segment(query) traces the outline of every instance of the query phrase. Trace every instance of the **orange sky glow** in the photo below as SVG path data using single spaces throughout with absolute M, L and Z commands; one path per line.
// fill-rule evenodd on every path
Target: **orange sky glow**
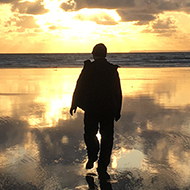
M 190 51 L 190 0 L 123 0 L 119 1 L 111 0 L 110 1 L 104 0 L 100 1 L 86 0 L 0 0 L 0 11 L 1 15 L 0 22 L 0 53 L 87 53 L 91 52 L 92 47 L 97 43 L 105 43 L 108 48 L 108 52 L 152 51 Z

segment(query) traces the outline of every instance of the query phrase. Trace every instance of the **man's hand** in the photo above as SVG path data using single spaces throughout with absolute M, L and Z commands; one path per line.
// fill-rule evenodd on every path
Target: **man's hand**
M 85 64 L 91 63 L 91 61 L 89 60 L 85 60 L 84 63 Z
M 77 107 L 71 107 L 70 110 L 70 114 L 73 115 L 73 111 L 75 113 L 77 109 Z
M 116 122 L 120 119 L 121 115 L 119 113 L 116 117 L 115 115 L 115 118 L 114 118 Z

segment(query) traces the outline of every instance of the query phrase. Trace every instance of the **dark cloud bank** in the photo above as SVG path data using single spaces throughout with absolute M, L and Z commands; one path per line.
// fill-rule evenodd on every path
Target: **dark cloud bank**
M 121 21 L 126 22 L 132 21 L 136 21 L 136 25 L 142 25 L 147 24 L 151 21 L 157 19 L 157 15 L 166 11 L 182 11 L 190 14 L 190 4 L 189 0 L 161 0 L 123 0 L 119 1 L 111 0 L 112 1 L 104 0 L 100 1 L 88 0 L 68 0 L 67 2 L 63 2 L 60 7 L 65 11 L 77 11 L 84 8 L 92 8 L 109 9 L 113 9 L 117 11 L 121 18 Z M 43 0 L 39 0 L 35 2 L 28 2 L 30 1 L 21 2 L 18 0 L 0 0 L 0 4 L 6 3 L 12 4 L 12 11 L 16 11 L 22 14 L 30 14 L 35 15 L 44 14 L 48 12 L 48 10 L 44 8 Z
M 134 21 L 135 21 L 140 25 L 149 23 L 149 22 L 154 20 L 157 18 L 156 14 L 162 13 L 166 11 L 183 11 L 189 13 L 190 9 L 190 5 L 189 7 L 190 2 L 186 0 L 185 1 L 175 0 L 165 1 L 167 0 L 125 0 L 117 1 L 113 0 L 109 1 L 105 0 L 100 1 L 84 0 L 79 0 L 71 1 L 73 0 L 69 0 L 66 2 L 62 3 L 61 8 L 65 11 L 75 11 L 79 10 L 83 8 L 100 8 L 111 9 L 115 9 L 120 16 L 123 22 Z
M 0 4 L 11 4 L 12 6 L 12 11 L 14 12 L 18 12 L 22 14 L 24 14 L 39 15 L 44 14 L 48 12 L 48 10 L 44 8 L 43 1 L 44 0 L 39 0 L 35 2 L 28 2 L 30 1 L 21 2 L 18 0 L 0 0 Z

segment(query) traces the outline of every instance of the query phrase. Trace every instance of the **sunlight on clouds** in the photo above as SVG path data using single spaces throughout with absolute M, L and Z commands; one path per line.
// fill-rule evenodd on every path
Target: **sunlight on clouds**
M 189 32 L 190 30 L 190 24 L 188 24 L 190 20 L 190 15 L 186 14 L 188 13 L 180 12 L 166 12 L 164 15 L 168 17 L 170 17 L 174 19 L 179 29 L 185 33 Z
M 37 21 L 37 23 L 44 31 L 45 32 L 50 35 L 57 35 L 58 38 L 62 36 L 63 37 L 67 39 L 73 40 L 77 39 L 78 40 L 82 40 L 83 42 L 87 42 L 87 38 L 93 38 L 92 33 L 97 30 L 98 32 L 98 26 L 95 22 L 101 23 L 102 21 L 102 24 L 107 23 L 119 22 L 120 18 L 118 14 L 117 14 L 115 10 L 97 9 L 82 9 L 76 12 L 63 12 L 63 11 L 60 7 L 61 1 L 53 1 L 47 0 L 44 2 L 46 10 L 48 8 L 50 12 L 47 13 L 43 15 L 37 16 L 36 15 Z
M 58 25 L 61 19 L 64 15 L 61 10 L 57 10 L 53 8 L 54 9 L 50 9 L 50 12 L 49 12 L 44 15 L 36 16 L 37 20 L 38 18 L 37 22 L 42 28 L 49 24 L 53 24 Z
M 120 19 L 121 21 L 121 18 L 115 10 L 99 9 L 89 9 L 85 8 L 83 9 L 82 9 L 78 11 L 76 16 L 78 15 L 80 15 L 83 17 L 79 17 L 77 18 L 82 20 L 83 20 L 92 18 L 97 15 L 98 16 L 101 18 L 99 19 L 106 19 L 102 16 L 107 15 L 111 17 L 109 18 L 113 18 L 117 23 Z M 74 17 L 76 18 L 78 17 L 76 17 Z M 103 21 L 105 20 L 101 20 Z
M 72 39 L 76 37 L 78 40 L 83 39 L 83 41 L 87 41 L 85 39 L 89 37 L 89 38 L 93 38 L 92 34 L 95 30 L 101 32 L 102 28 L 100 31 L 97 23 L 108 24 L 116 24 L 120 19 L 119 15 L 117 14 L 115 10 L 111 10 L 91 9 L 84 9 L 80 10 L 77 12 L 63 12 L 59 7 L 60 2 L 55 3 L 52 7 L 50 1 L 46 2 L 45 8 L 49 8 L 50 12 L 44 15 L 38 16 L 35 17 L 39 20 L 37 20 L 37 24 L 39 24 L 44 31 L 48 33 L 57 34 L 61 36 L 63 36 L 67 39 Z M 52 29 L 51 31 L 48 29 Z
M 49 9 L 51 12 L 55 12 L 60 9 L 61 8 L 59 8 L 62 2 L 58 0 L 44 0 L 44 2 L 45 8 Z
M 19 3 L 26 2 L 37 2 L 39 0 L 23 0 L 19 1 Z
M 0 3 L 0 10 L 1 16 L 0 23 L 4 21 L 6 20 L 4 19 L 8 19 L 11 14 L 11 5 L 9 4 L 3 4 L 1 5 Z
M 49 12 L 43 15 L 40 15 L 36 16 L 37 20 L 37 24 L 39 24 L 44 31 L 47 32 L 49 31 L 49 27 L 52 26 L 58 27 L 56 28 L 60 30 L 67 28 L 69 24 L 70 22 L 71 24 L 71 19 L 73 15 L 73 13 L 67 13 L 63 12 L 63 11 L 60 7 L 61 2 L 58 0 L 53 0 L 55 1 L 49 0 L 45 0 L 44 3 L 45 8 L 50 10 L 49 11 Z
M 190 17 L 188 13 L 188 7 L 183 7 L 181 3 L 178 8 L 175 3 L 170 2 L 169 4 L 160 2 L 160 8 L 158 11 L 155 2 L 149 3 L 156 9 L 151 11 L 146 7 L 147 13 L 143 12 L 146 3 L 138 3 L 130 8 L 125 6 L 126 3 L 124 1 L 116 3 L 110 2 L 108 4 L 109 9 L 106 9 L 106 2 L 101 2 L 79 1 L 55 0 L 46 0 L 42 1 L 32 0 L 23 0 L 19 2 L 11 0 L 10 4 L 6 3 L 0 3 L 0 10 L 1 14 L 0 25 L 2 27 L 0 41 L 1 52 L 67 52 L 89 52 L 89 47 L 98 42 L 102 42 L 106 44 L 109 52 L 121 52 L 149 50 L 189 50 L 189 45 L 190 41 L 189 34 L 190 27 L 189 23 Z M 168 7 L 170 4 L 173 8 L 171 9 Z M 122 9 L 124 14 L 120 14 Z M 62 7 L 64 5 L 69 7 Z M 82 44 L 83 48 L 80 48 Z

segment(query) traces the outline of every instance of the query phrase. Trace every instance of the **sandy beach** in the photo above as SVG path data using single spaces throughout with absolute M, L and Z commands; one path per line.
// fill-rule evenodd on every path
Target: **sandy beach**
M 81 68 L 61 68 L 57 69 L 0 69 L 0 173 L 0 190 L 87 190 L 88 186 L 86 176 L 88 172 L 96 174 L 96 170 L 86 171 L 84 166 L 87 160 L 85 146 L 83 139 L 83 113 L 79 108 L 73 117 L 69 115 L 69 110 L 73 91 Z M 115 123 L 115 136 L 111 162 L 108 171 L 111 177 L 110 184 L 114 190 L 166 190 L 186 190 L 190 189 L 190 97 L 190 68 L 119 68 L 123 95 L 122 116 L 119 122 Z M 93 174 L 95 183 L 99 186 L 98 176 Z

